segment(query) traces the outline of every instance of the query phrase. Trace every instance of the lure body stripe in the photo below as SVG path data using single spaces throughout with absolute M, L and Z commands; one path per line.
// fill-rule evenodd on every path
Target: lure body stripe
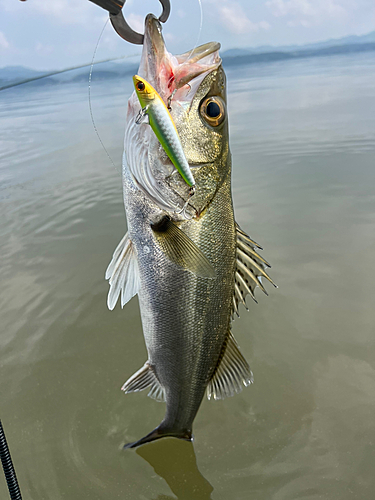
M 154 88 L 147 82 L 139 76 L 134 76 L 133 79 L 137 95 L 141 105 L 149 117 L 149 122 L 151 127 L 166 153 L 184 180 L 190 187 L 195 185 L 195 181 L 185 156 L 177 130 L 172 117 L 164 102 Z M 140 90 L 137 86 L 139 82 L 143 83 L 144 89 Z

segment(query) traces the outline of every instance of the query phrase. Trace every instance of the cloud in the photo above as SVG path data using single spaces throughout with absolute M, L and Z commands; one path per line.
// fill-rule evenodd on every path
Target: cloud
M 83 2 L 75 0 L 55 0 L 51 1 L 41 0 L 33 0 L 33 9 L 49 17 L 54 17 L 64 24 L 75 24 L 90 21 L 92 22 L 93 17 L 98 13 L 103 19 L 107 19 L 107 14 L 103 11 L 98 10 L 94 15 L 92 15 L 93 11 L 91 2 Z
M 95 22 L 100 21 L 104 23 L 108 16 L 106 12 L 96 6 L 92 3 L 87 1 L 67 0 L 33 0 L 22 5 L 21 2 L 12 2 L 0 0 L 0 6 L 7 12 L 13 12 L 18 14 L 21 11 L 27 11 L 34 14 L 40 14 L 45 18 L 48 23 L 52 18 L 62 24 L 80 24 L 90 22 Z
M 290 26 L 298 26 L 296 25 L 309 26 L 312 24 L 320 24 L 328 19 L 339 19 L 348 18 L 349 12 L 354 4 L 350 4 L 350 0 L 269 0 L 264 3 L 274 17 L 281 17 L 288 16 L 292 19 L 286 23 Z
M 35 46 L 35 50 L 38 54 L 43 55 L 49 55 L 54 51 L 54 47 L 52 46 L 43 44 L 39 42 L 37 42 Z
M 9 43 L 4 34 L 0 31 L 0 48 L 2 49 L 6 49 L 10 47 Z
M 226 2 L 219 7 L 219 13 L 220 19 L 224 27 L 229 31 L 236 34 L 246 34 L 252 32 L 256 32 L 260 30 L 266 30 L 270 28 L 270 24 L 266 21 L 262 21 L 255 23 L 249 19 L 239 3 L 235 2 Z

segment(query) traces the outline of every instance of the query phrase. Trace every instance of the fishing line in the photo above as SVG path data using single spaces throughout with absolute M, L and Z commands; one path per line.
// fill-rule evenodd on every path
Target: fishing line
M 96 53 L 103 34 L 109 20 L 109 17 L 105 23 L 97 41 L 95 49 L 93 55 L 89 75 L 89 84 L 88 88 L 89 102 L 89 106 L 92 123 L 97 136 L 107 156 L 114 167 L 116 171 L 120 172 L 118 168 L 115 164 L 105 146 L 100 136 L 97 128 L 95 122 L 92 109 L 91 94 L 91 87 L 92 75 Z
M 93 68 L 95 63 L 95 59 L 99 44 L 109 20 L 109 17 L 105 23 L 100 34 L 95 47 L 90 67 L 88 86 L 89 107 L 92 123 L 96 134 L 108 158 L 112 164 L 115 169 L 119 172 L 118 168 L 115 164 L 113 160 L 105 146 L 101 138 L 97 128 L 93 114 L 92 106 L 91 93 L 91 87 Z M 203 26 L 203 12 L 202 1 L 198 0 L 199 7 L 200 11 L 200 25 L 198 34 L 196 42 L 187 59 L 189 59 L 198 45 L 200 38 Z
M 55 70 L 50 72 L 44 73 L 42 75 L 36 76 L 18 81 L 14 81 L 6 85 L 0 87 L 0 91 L 1 91 L 21 85 L 60 74 L 91 66 L 91 62 L 87 64 L 82 64 L 75 66 L 70 67 L 59 70 Z M 130 58 L 139 54 L 133 54 L 129 56 L 120 56 L 113 58 L 109 58 L 97 61 L 94 62 L 94 65 L 102 64 L 103 63 L 110 62 L 122 59 Z
M 197 48 L 201 33 L 203 25 L 203 12 L 202 1 L 200 0 L 198 0 L 200 12 L 200 26 L 197 39 L 195 44 L 193 48 L 190 52 L 188 57 L 187 60 L 190 59 L 191 56 L 196 48 Z

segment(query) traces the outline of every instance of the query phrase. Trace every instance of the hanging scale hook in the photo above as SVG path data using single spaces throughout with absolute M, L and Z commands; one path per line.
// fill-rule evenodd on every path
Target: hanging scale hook
M 122 9 L 126 1 L 127 0 L 89 0 L 98 5 L 109 12 L 111 22 L 116 32 L 125 40 L 133 44 L 137 44 L 142 45 L 144 40 L 144 35 L 141 34 L 133 30 L 128 24 L 123 16 Z M 170 13 L 170 0 L 159 0 L 163 9 L 162 13 L 159 18 L 159 21 L 165 23 L 169 17 Z

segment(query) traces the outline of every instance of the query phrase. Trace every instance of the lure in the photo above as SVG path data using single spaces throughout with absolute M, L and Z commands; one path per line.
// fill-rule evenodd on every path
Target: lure
M 137 124 L 141 122 L 143 118 L 147 115 L 151 127 L 166 153 L 181 176 L 190 188 L 189 193 L 189 197 L 195 193 L 195 181 L 184 153 L 175 124 L 171 115 L 163 100 L 154 88 L 144 79 L 136 74 L 133 79 L 135 90 L 142 108 L 136 120 Z

